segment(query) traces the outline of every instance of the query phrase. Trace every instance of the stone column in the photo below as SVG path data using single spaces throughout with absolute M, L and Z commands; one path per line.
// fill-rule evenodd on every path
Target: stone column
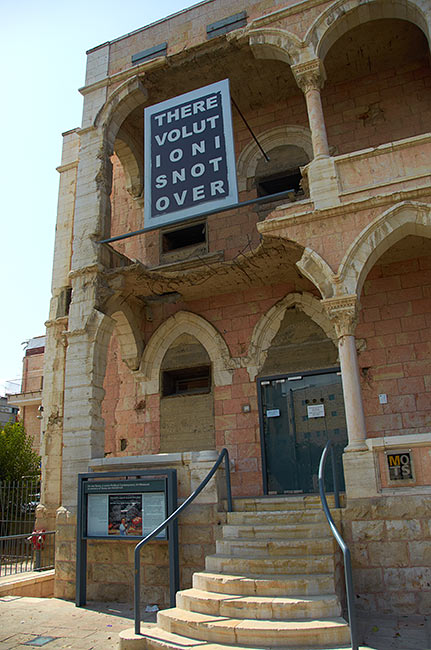
M 347 501 L 379 496 L 378 479 L 373 451 L 369 449 L 366 443 L 366 427 L 361 392 L 359 368 L 354 333 L 356 327 L 359 303 L 355 294 L 338 298 L 327 299 L 322 301 L 329 316 L 334 324 L 338 340 L 339 357 L 341 369 L 348 435 L 348 446 L 344 449 L 343 460 Z
M 364 451 L 368 449 L 365 442 L 366 438 L 366 426 L 362 400 L 359 369 L 354 332 L 357 324 L 358 308 L 357 295 L 323 300 L 326 310 L 335 327 L 338 340 L 339 357 L 341 370 L 348 437 L 348 445 L 345 450 L 346 452 L 355 451 Z
M 340 204 L 338 182 L 334 160 L 329 154 L 329 148 L 320 92 L 326 77 L 322 63 L 318 58 L 304 63 L 294 64 L 291 68 L 298 85 L 304 93 L 306 102 L 312 141 L 314 157 L 307 169 L 310 192 L 310 196 L 314 203 L 316 209 L 323 209 Z
M 316 159 L 329 156 L 329 150 L 320 92 L 326 78 L 323 66 L 319 59 L 308 62 L 292 65 L 292 71 L 298 85 L 304 93 L 306 102 L 313 147 L 314 159 Z

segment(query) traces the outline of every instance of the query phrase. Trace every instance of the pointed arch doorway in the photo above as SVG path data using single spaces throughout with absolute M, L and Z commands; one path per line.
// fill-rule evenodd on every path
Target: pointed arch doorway
M 327 441 L 331 439 L 334 445 L 338 487 L 344 490 L 344 482 L 341 461 L 342 452 L 347 443 L 347 434 L 341 378 L 339 370 L 335 368 L 308 372 L 260 378 L 258 384 L 261 442 L 263 462 L 264 492 L 268 494 L 302 494 L 318 492 L 317 474 L 321 454 Z M 333 491 L 333 476 L 327 475 L 327 490 Z
M 286 309 L 277 333 L 270 343 L 264 363 L 257 379 L 263 477 L 263 489 L 265 494 L 305 494 L 318 492 L 318 467 L 322 451 L 328 439 L 334 443 L 338 488 L 344 489 L 342 462 L 342 453 L 348 442 L 341 375 L 338 365 L 338 349 L 322 328 L 301 310 L 301 305 L 292 305 Z M 328 472 L 327 489 L 333 491 L 333 481 Z

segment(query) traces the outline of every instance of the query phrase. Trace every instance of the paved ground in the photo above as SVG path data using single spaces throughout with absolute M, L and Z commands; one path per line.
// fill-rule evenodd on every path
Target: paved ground
M 84 608 L 76 608 L 73 603 L 52 598 L 39 598 L 4 596 L 0 598 L 0 650 L 10 650 L 42 647 L 48 650 L 65 650 L 70 648 L 77 650 L 113 650 L 118 648 L 118 633 L 122 630 L 133 627 L 133 611 L 130 604 L 92 603 Z M 364 642 L 371 650 L 431 650 L 431 617 L 400 617 L 396 618 L 382 617 L 376 619 L 368 616 L 360 619 L 360 629 L 364 636 Z M 155 622 L 155 614 L 144 614 L 142 619 L 148 622 Z M 44 640 L 49 641 L 42 645 L 38 641 Z M 46 639 L 53 636 L 53 640 Z
M 390 617 L 369 615 L 359 617 L 359 626 L 360 632 L 364 645 L 376 650 L 431 650 L 431 616 L 410 616 Z
M 76 608 L 74 603 L 53 598 L 40 598 L 4 596 L 0 598 L 0 649 L 5 650 L 19 649 L 26 650 L 32 647 L 42 647 L 48 650 L 65 650 L 69 648 L 79 650 L 113 650 L 118 648 L 118 632 L 133 626 L 133 610 L 131 605 L 124 604 L 92 603 L 84 608 Z M 54 637 L 54 640 L 41 645 L 37 644 L 37 637 Z M 155 614 L 144 614 L 143 619 L 149 622 L 155 621 Z

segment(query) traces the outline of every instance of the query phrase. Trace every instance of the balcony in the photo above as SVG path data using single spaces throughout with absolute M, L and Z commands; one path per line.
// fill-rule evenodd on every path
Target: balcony
M 420 193 L 421 189 L 429 192 L 431 176 L 430 164 L 431 156 L 431 133 L 425 134 L 338 156 L 334 158 L 335 165 L 338 181 L 340 202 L 344 203 L 368 198 L 373 196 L 403 191 L 416 191 Z

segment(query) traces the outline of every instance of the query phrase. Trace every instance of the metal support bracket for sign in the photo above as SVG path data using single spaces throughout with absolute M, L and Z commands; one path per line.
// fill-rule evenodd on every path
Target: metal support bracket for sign
M 126 472 L 107 472 L 82 474 L 78 474 L 78 502 L 76 564 L 76 596 L 75 603 L 77 607 L 85 606 L 87 599 L 87 540 L 112 540 L 120 543 L 127 540 L 134 541 L 144 538 L 149 532 L 145 528 L 144 496 L 141 496 L 142 514 L 140 523 L 136 524 L 138 530 L 127 534 L 117 526 L 117 530 L 109 532 L 109 514 L 106 512 L 106 529 L 105 533 L 98 529 L 94 522 L 89 520 L 89 512 L 95 512 L 94 506 L 89 508 L 89 498 L 95 495 L 100 497 L 106 495 L 106 504 L 121 502 L 121 494 L 126 501 L 128 493 L 136 497 L 140 495 L 157 496 L 156 503 L 161 503 L 160 495 L 164 493 L 164 502 L 163 513 L 159 519 L 163 520 L 177 510 L 177 475 L 175 469 L 155 469 L 153 470 L 138 470 Z M 170 595 L 170 601 L 175 603 L 175 595 L 179 588 L 178 521 L 174 520 L 167 527 L 167 534 L 163 539 L 167 537 L 169 549 Z M 158 526 L 151 524 L 150 530 Z

